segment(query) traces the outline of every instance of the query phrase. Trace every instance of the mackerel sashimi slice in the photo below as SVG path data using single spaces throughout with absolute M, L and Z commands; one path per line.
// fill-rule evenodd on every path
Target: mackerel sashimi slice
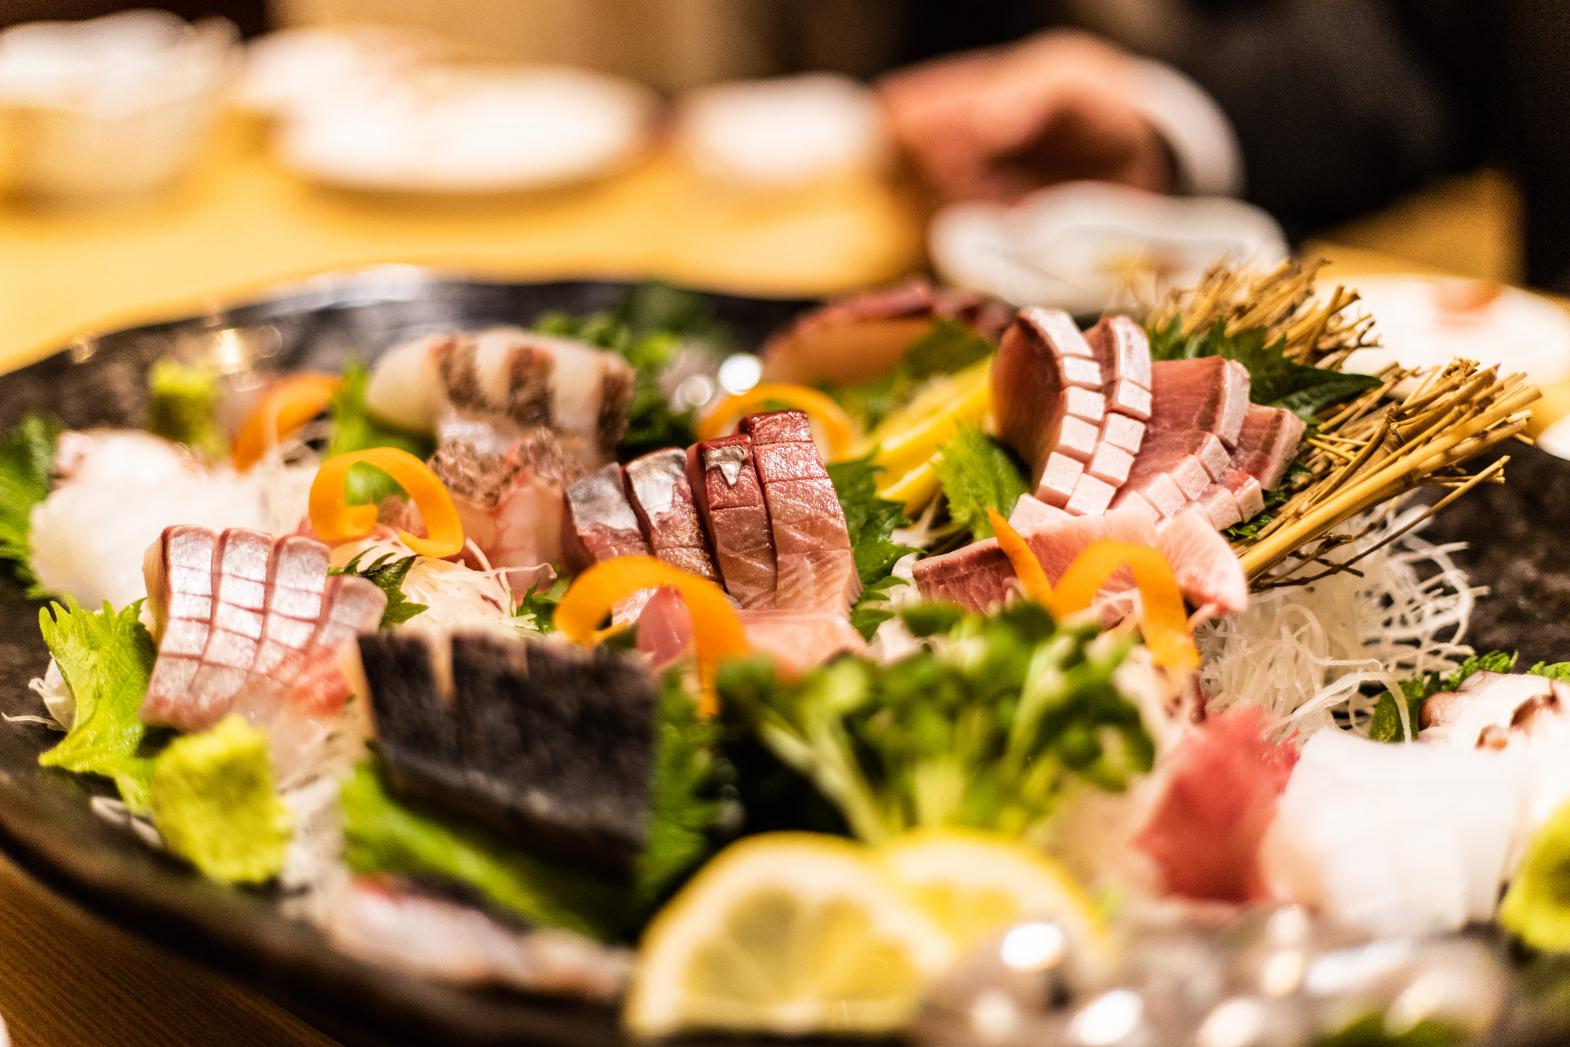
M 649 555 L 650 548 L 640 528 L 639 521 L 625 492 L 622 466 L 612 463 L 572 483 L 566 491 L 563 543 L 568 566 L 579 571 L 596 562 L 628 555 Z
M 650 548 L 659 559 L 711 581 L 718 580 L 693 489 L 687 475 L 687 452 L 679 448 L 670 448 L 646 454 L 625 466 L 629 498 Z
M 755 462 L 751 438 L 744 433 L 693 444 L 688 453 L 688 477 L 707 531 L 712 541 L 716 566 L 724 587 L 745 609 L 774 607 L 777 571 L 772 531 Z
M 786 410 L 752 415 L 743 420 L 740 428 L 750 436 L 755 464 L 762 486 L 772 533 L 777 569 L 774 607 L 786 610 L 816 610 L 846 612 L 859 593 L 860 584 L 843 509 L 814 442 L 807 416 L 802 411 Z
M 386 595 L 370 581 L 352 576 L 328 576 L 328 547 L 313 539 L 295 535 L 276 540 L 257 532 L 233 529 L 217 534 L 202 527 L 169 527 L 149 550 L 145 567 L 158 654 L 140 714 L 144 722 L 191 731 L 209 728 L 238 707 L 249 713 L 275 709 L 288 698 L 311 713 L 332 713 L 348 695 L 349 684 L 335 665 L 338 655 L 360 632 L 376 630 L 386 606 Z

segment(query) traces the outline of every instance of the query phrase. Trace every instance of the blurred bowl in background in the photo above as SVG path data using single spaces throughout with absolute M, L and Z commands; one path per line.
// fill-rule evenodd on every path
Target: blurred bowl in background
M 1469 279 L 1410 276 L 1358 276 L 1350 281 L 1368 312 L 1374 316 L 1380 347 L 1358 351 L 1347 360 L 1346 367 L 1372 373 L 1393 362 L 1409 368 L 1436 367 L 1458 357 L 1526 374 L 1536 385 L 1549 386 L 1570 376 L 1570 313 L 1560 304 L 1519 289 Z
M 421 66 L 446 56 L 447 44 L 435 37 L 395 26 L 357 26 L 303 27 L 278 30 L 251 41 L 245 50 L 244 65 L 231 100 L 242 112 L 266 121 L 284 120 L 309 109 L 322 99 L 344 91 L 374 90 L 379 86 L 391 89 Z
M 700 174 L 728 185 L 771 190 L 796 189 L 832 178 L 877 171 L 888 162 L 891 147 L 883 117 L 871 91 L 851 78 L 823 72 L 771 79 L 728 82 L 692 89 L 679 100 L 674 137 L 677 149 Z
M 222 96 L 236 68 L 239 53 L 235 26 L 223 19 L 206 19 L 194 25 L 160 11 L 132 11 L 87 21 L 25 23 L 0 33 L 0 188 L 28 197 L 81 198 L 141 193 L 166 186 L 191 167 L 209 134 Z
M 1288 256 L 1284 234 L 1273 218 L 1257 207 L 1232 199 L 1168 197 L 1109 183 L 1072 182 L 1037 191 L 1013 206 L 974 202 L 951 205 L 940 210 L 928 228 L 928 246 L 934 266 L 946 281 L 1005 299 L 1017 305 L 1049 305 L 1081 316 L 1151 305 L 1167 288 L 1196 285 L 1206 269 L 1222 259 L 1266 269 Z
M 339 188 L 375 192 L 445 194 L 494 194 L 552 188 L 610 174 L 634 161 L 648 146 L 659 102 L 649 89 L 628 81 L 570 68 L 429 68 L 391 83 L 365 83 L 319 94 L 311 104 L 294 110 L 279 139 L 281 162 L 309 180 Z

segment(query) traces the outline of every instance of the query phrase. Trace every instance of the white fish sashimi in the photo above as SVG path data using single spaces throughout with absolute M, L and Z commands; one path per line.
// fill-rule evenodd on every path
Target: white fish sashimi
M 1336 922 L 1376 935 L 1419 934 L 1451 930 L 1492 917 L 1509 864 L 1527 795 L 1528 766 L 1518 753 L 1377 742 L 1328 728 L 1311 736 L 1282 796 L 1276 818 L 1262 848 L 1265 875 L 1275 893 L 1319 909 Z
M 106 430 L 62 435 L 59 461 L 60 483 L 31 513 L 30 564 L 43 590 L 76 599 L 85 606 L 124 605 L 147 595 L 141 567 L 146 550 L 169 525 L 187 524 L 217 530 L 243 528 L 274 534 L 293 532 L 304 517 L 313 465 L 260 467 L 244 475 L 226 467 L 207 470 L 178 446 L 143 433 Z

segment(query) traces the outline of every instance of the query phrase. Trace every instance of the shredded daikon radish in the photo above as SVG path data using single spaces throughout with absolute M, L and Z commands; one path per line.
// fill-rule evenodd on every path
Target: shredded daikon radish
M 1399 681 L 1432 671 L 1450 670 L 1473 651 L 1463 641 L 1476 598 L 1485 590 L 1473 587 L 1451 556 L 1457 545 L 1435 545 L 1420 539 L 1419 527 L 1357 561 L 1354 571 L 1339 572 L 1304 585 L 1267 589 L 1251 594 L 1247 611 L 1207 624 L 1196 637 L 1203 657 L 1202 677 L 1213 712 L 1243 705 L 1258 705 L 1282 735 L 1303 737 L 1326 726 L 1348 726 L 1362 733 L 1382 691 L 1399 692 Z M 1325 560 L 1341 564 L 1380 543 L 1424 513 L 1426 507 L 1391 504 L 1349 523 L 1348 530 L 1360 537 L 1327 553 Z M 1309 564 L 1306 573 L 1317 573 L 1318 564 Z M 1396 703 L 1404 719 L 1405 702 Z

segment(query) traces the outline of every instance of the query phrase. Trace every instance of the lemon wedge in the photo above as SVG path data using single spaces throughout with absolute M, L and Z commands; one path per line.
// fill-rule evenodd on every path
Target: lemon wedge
M 628 1029 L 640 1036 L 662 1036 L 681 1030 L 711 1029 L 791 1035 L 812 1032 L 872 1034 L 896 1031 L 909 1021 L 923 988 L 954 959 L 949 936 L 917 908 L 893 880 L 877 852 L 849 841 L 813 834 L 775 832 L 734 843 L 703 868 L 655 919 L 645 935 L 624 1016 Z
M 908 513 L 914 513 L 937 493 L 935 462 L 943 447 L 961 427 L 985 427 L 991 403 L 989 359 L 954 374 L 933 380 L 907 405 L 889 416 L 866 439 L 861 450 L 872 453 L 872 463 L 884 469 L 884 481 L 878 496 L 903 503 Z
M 1095 963 L 1108 949 L 1108 930 L 1093 900 L 1067 871 L 1047 856 L 1010 837 L 973 830 L 942 829 L 916 832 L 895 840 L 878 852 L 886 867 L 927 916 L 943 929 L 958 954 L 1007 928 L 1031 920 L 1051 921 L 1063 932 L 1064 947 Z

